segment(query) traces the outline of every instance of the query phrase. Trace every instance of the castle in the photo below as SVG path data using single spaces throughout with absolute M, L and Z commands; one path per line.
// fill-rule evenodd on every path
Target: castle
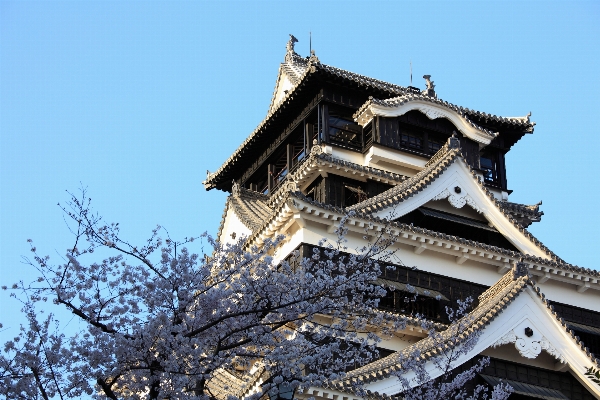
M 528 226 L 541 220 L 540 204 L 528 205 L 509 202 L 505 156 L 522 137 L 535 131 L 530 116 L 502 117 L 458 106 L 438 98 L 432 78 L 426 74 L 426 89 L 399 86 L 323 64 L 314 53 L 305 58 L 295 53 L 293 35 L 279 71 L 268 115 L 216 172 L 207 174 L 205 188 L 230 192 L 218 236 L 222 243 L 243 235 L 254 245 L 281 233 L 287 237 L 274 256 L 281 261 L 297 250 L 308 256 L 323 238 L 334 240 L 341 219 L 347 215 L 348 248 L 363 247 L 365 225 L 376 231 L 391 226 L 399 233 L 393 250 L 398 259 L 395 270 L 385 270 L 376 283 L 391 289 L 380 304 L 381 309 L 397 313 L 416 312 L 439 324 L 446 324 L 445 305 L 470 296 L 476 300 L 471 314 L 473 327 L 482 331 L 476 346 L 461 358 L 459 365 L 468 365 L 481 356 L 490 356 L 490 365 L 477 377 L 478 383 L 494 385 L 501 379 L 514 387 L 512 398 L 579 399 L 600 398 L 600 388 L 584 375 L 588 367 L 599 365 L 600 349 L 600 272 L 566 263 L 526 230 Z M 295 394 L 295 398 L 355 399 L 351 383 L 361 381 L 371 398 L 391 398 L 401 390 L 394 372 L 398 370 L 397 360 L 400 353 L 418 345 L 424 355 L 436 353 L 423 330 L 412 325 L 395 338 L 381 341 L 380 359 L 347 373 L 345 379 Z M 243 381 L 231 375 L 228 385 L 239 397 L 248 394 L 258 377 Z M 408 284 L 420 294 L 418 301 L 406 304 Z

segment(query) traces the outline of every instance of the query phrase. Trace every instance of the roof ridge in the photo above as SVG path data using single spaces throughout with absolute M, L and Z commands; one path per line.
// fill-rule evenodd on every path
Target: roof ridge
M 460 149 L 446 143 L 432 158 L 433 162 L 420 171 L 415 175 L 407 179 L 400 184 L 388 190 L 362 202 L 356 204 L 347 208 L 350 210 L 363 210 L 369 214 L 389 207 L 393 203 L 398 203 L 418 193 L 424 189 L 454 162 L 456 158 L 460 153 Z M 454 139 L 450 137 L 449 141 Z

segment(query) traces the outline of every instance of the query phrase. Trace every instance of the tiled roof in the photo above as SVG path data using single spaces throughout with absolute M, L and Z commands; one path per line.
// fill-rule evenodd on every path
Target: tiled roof
M 511 214 L 519 223 L 525 227 L 527 227 L 532 223 L 541 221 L 541 217 L 545 214 L 541 211 L 539 211 L 539 207 L 543 202 L 533 205 L 527 205 L 505 201 L 500 202 L 500 208 L 507 213 Z
M 455 105 L 446 101 L 420 93 L 406 92 L 399 96 L 387 99 L 377 99 L 370 97 L 353 115 L 356 120 L 371 104 L 387 107 L 398 107 L 408 102 L 417 100 L 424 101 L 443 106 L 453 110 L 464 118 L 474 127 L 487 133 L 493 138 L 498 134 L 480 126 L 470 119 L 473 117 L 477 117 L 487 121 L 492 121 L 523 128 L 527 131 L 532 131 L 535 124 L 530 121 L 529 115 L 521 117 L 503 117 L 472 110 L 471 109 Z
M 243 223 L 253 232 L 260 228 L 264 220 L 268 218 L 273 211 L 268 204 L 268 196 L 243 188 L 239 188 L 239 192 L 231 195 L 230 200 L 235 212 Z
M 212 395 L 216 397 L 219 400 L 225 400 L 232 396 L 241 398 L 248 393 L 264 373 L 264 367 L 259 367 L 257 370 L 247 374 L 242 378 L 239 377 L 223 368 L 216 370 L 208 381 L 207 385 Z
M 529 280 L 528 275 L 522 270 L 516 268 L 505 274 L 502 278 L 479 297 L 479 304 L 477 308 L 461 319 L 450 325 L 441 335 L 441 340 L 436 340 L 430 336 L 400 351 L 350 372 L 341 381 L 333 382 L 329 385 L 339 390 L 351 390 L 357 384 L 366 384 L 386 378 L 403 369 L 402 360 L 409 357 L 416 352 L 420 353 L 420 361 L 424 362 L 463 343 L 470 338 L 473 333 L 487 325 L 511 303 L 527 284 Z M 373 393 L 376 397 L 379 393 Z
M 400 184 L 380 194 L 348 208 L 348 210 L 355 211 L 360 211 L 369 214 L 394 206 L 421 192 L 427 187 L 444 171 L 453 163 L 458 159 L 462 159 L 476 181 L 489 198 L 503 213 L 513 224 L 524 235 L 554 260 L 562 264 L 567 264 L 528 231 L 519 222 L 512 214 L 502 207 L 503 202 L 497 199 L 489 189 L 485 187 L 481 179 L 465 160 L 460 150 L 460 145 L 457 138 L 451 137 L 445 145 L 439 150 L 419 173 Z
M 269 197 L 265 195 L 243 188 L 237 188 L 227 199 L 218 232 L 217 238 L 220 237 L 224 226 L 227 210 L 231 207 L 235 213 L 242 222 L 251 232 L 255 232 L 262 226 L 264 221 L 268 219 L 274 210 L 269 206 Z
M 383 181 L 384 183 L 397 184 L 409 179 L 406 176 L 367 166 L 363 166 L 349 161 L 343 160 L 322 152 L 321 146 L 315 145 L 312 150 L 307 159 L 303 160 L 300 166 L 286 177 L 286 181 L 281 183 L 270 197 L 268 204 L 272 206 L 280 201 L 289 188 L 285 183 L 292 182 L 298 184 L 302 183 L 311 172 L 321 166 L 328 166 L 334 169 L 343 170 L 352 174 L 359 174 L 373 180 Z
M 380 194 L 348 208 L 348 210 L 359 211 L 370 214 L 397 204 L 415 195 L 423 190 L 455 161 L 456 157 L 460 154 L 460 147 L 456 138 L 450 138 L 448 142 L 433 157 L 434 162 L 430 163 L 422 170 L 414 176 L 406 180 L 400 184 Z
M 431 103 L 452 111 L 459 115 L 466 123 L 484 135 L 488 141 L 488 143 L 499 135 L 499 132 L 492 131 L 477 124 L 471 120 L 462 107 L 425 95 L 419 94 L 406 94 L 401 96 L 383 100 L 378 99 L 371 97 L 361 106 L 357 112 L 353 114 L 354 119 L 358 121 L 363 126 L 374 117 L 373 110 L 369 109 L 371 105 L 376 105 L 389 108 L 395 108 L 415 101 Z
M 350 212 L 353 218 L 366 220 L 375 223 L 386 225 L 391 228 L 395 228 L 400 232 L 412 233 L 421 235 L 425 235 L 455 243 L 462 245 L 470 246 L 481 249 L 488 252 L 492 252 L 500 254 L 513 258 L 520 258 L 524 256 L 520 253 L 495 246 L 486 244 L 439 232 L 415 226 L 411 224 L 390 221 L 359 211 L 349 211 L 343 208 L 321 203 L 306 197 L 301 192 L 292 192 L 288 194 L 288 198 L 301 200 L 323 210 L 344 215 Z M 535 258 L 541 262 L 545 259 Z M 600 272 L 596 272 L 599 277 Z
M 408 179 L 406 176 L 390 172 L 380 169 L 372 167 L 367 166 L 363 166 L 349 161 L 342 160 L 327 154 L 321 153 L 316 158 L 320 160 L 325 162 L 334 164 L 343 168 L 346 168 L 360 172 L 370 175 L 399 183 Z
M 571 264 L 565 262 L 548 249 L 524 228 L 519 228 L 521 232 L 528 235 L 540 248 L 546 251 L 549 255 L 554 256 L 554 259 L 546 259 L 531 255 L 524 254 L 499 247 L 478 242 L 451 235 L 422 228 L 408 224 L 396 222 L 392 222 L 382 219 L 360 210 L 352 210 L 321 203 L 306 197 L 300 191 L 286 191 L 273 210 L 273 212 L 270 217 L 264 220 L 262 226 L 249 237 L 248 242 L 250 243 L 259 237 L 267 226 L 275 219 L 287 202 L 296 199 L 307 203 L 319 209 L 335 214 L 344 215 L 351 213 L 353 218 L 360 219 L 398 229 L 401 232 L 430 236 L 437 239 L 455 243 L 459 245 L 470 246 L 488 252 L 498 253 L 510 258 L 523 259 L 523 261 L 544 266 L 560 271 L 566 270 L 574 274 L 583 274 L 595 277 L 600 278 L 600 271 L 590 269 L 581 267 Z M 517 226 L 517 222 L 508 214 L 504 214 Z M 493 200 L 497 201 L 491 192 L 488 191 L 488 196 Z M 391 188 L 388 192 L 395 189 Z
M 561 324 L 565 330 L 587 355 L 592 363 L 599 367 L 600 362 L 579 339 L 569 327 L 567 322 L 559 316 L 545 296 L 529 277 L 526 264 L 518 263 L 512 270 L 507 273 L 494 285 L 479 296 L 479 305 L 466 316 L 450 325 L 440 336 L 441 340 L 428 337 L 400 351 L 350 372 L 343 379 L 329 383 L 327 387 L 339 390 L 352 392 L 357 384 L 363 385 L 386 378 L 403 369 L 402 360 L 417 352 L 420 356 L 420 361 L 426 361 L 433 357 L 464 343 L 472 333 L 483 328 L 494 320 L 522 291 L 527 286 L 532 287 L 537 295 L 546 306 L 548 310 Z M 367 399 L 384 399 L 401 398 L 368 391 Z
M 404 87 L 358 74 L 321 63 L 315 55 L 305 59 L 297 55 L 283 62 L 279 72 L 284 71 L 294 85 L 277 104 L 274 104 L 276 92 L 274 93 L 269 110 L 265 118 L 258 126 L 242 143 L 224 163 L 213 173 L 208 173 L 207 179 L 203 183 L 207 189 L 213 188 L 217 180 L 226 168 L 238 160 L 243 149 L 260 134 L 274 114 L 285 106 L 293 97 L 296 91 L 310 74 L 320 74 L 353 82 L 364 88 L 371 88 L 386 92 L 393 96 L 417 96 L 430 99 L 430 97 L 420 95 L 414 88 Z M 467 108 L 451 105 L 467 116 L 509 125 L 521 127 L 532 132 L 534 123 L 529 122 L 529 117 L 511 117 L 507 118 L 472 110 Z M 446 104 L 451 104 L 438 100 L 434 100 Z

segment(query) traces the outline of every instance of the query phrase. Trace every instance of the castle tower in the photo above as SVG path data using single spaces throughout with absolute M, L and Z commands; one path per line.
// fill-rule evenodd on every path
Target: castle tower
M 517 398 L 600 399 L 600 388 L 584 376 L 587 367 L 597 366 L 600 355 L 600 272 L 566 263 L 527 231 L 528 226 L 541 220 L 540 204 L 527 205 L 510 202 L 505 156 L 522 137 L 535 131 L 529 116 L 503 117 L 458 106 L 439 98 L 428 75 L 425 89 L 399 86 L 323 64 L 314 53 L 305 58 L 295 53 L 293 35 L 277 77 L 274 93 L 266 117 L 231 156 L 203 182 L 207 190 L 217 189 L 229 192 L 218 236 L 221 242 L 232 241 L 244 234 L 251 244 L 260 245 L 266 238 L 285 233 L 286 239 L 274 256 L 281 261 L 298 249 L 301 255 L 310 255 L 323 237 L 335 241 L 335 230 L 344 216 L 348 216 L 348 249 L 363 247 L 366 229 L 375 233 L 390 226 L 400 237 L 394 249 L 396 270 L 385 270 L 376 283 L 391 289 L 381 301 L 381 309 L 401 313 L 418 312 L 439 324 L 447 323 L 443 309 L 457 299 L 475 298 L 474 322 L 484 327 L 478 345 L 462 362 L 466 365 L 484 354 L 492 361 L 478 382 L 493 384 L 501 379 L 514 385 Z M 362 380 L 375 397 L 398 394 L 398 385 L 391 373 L 398 355 L 427 335 L 417 327 L 410 327 L 397 338 L 383 341 L 380 350 L 381 359 L 349 373 L 346 379 L 295 397 L 354 398 L 349 389 L 354 378 Z M 406 304 L 408 284 L 420 294 L 418 302 Z M 240 396 L 252 389 L 240 383 Z

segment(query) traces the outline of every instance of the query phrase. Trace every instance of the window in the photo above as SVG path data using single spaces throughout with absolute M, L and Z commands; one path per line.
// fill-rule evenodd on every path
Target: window
M 362 130 L 361 126 L 353 122 L 352 120 L 338 116 L 330 115 L 328 121 L 328 128 L 329 140 L 333 143 L 348 146 L 353 148 L 362 149 L 362 137 L 361 139 Z
M 432 138 L 430 133 L 428 140 L 428 153 L 432 155 L 438 152 L 443 145 L 443 141 L 436 138 Z
M 483 172 L 485 183 L 499 183 L 498 168 L 497 158 L 496 154 L 490 152 L 486 152 L 481 154 L 480 159 L 480 168 Z
M 416 132 L 406 131 L 403 130 L 401 134 L 401 147 L 415 150 L 422 151 L 422 135 Z

